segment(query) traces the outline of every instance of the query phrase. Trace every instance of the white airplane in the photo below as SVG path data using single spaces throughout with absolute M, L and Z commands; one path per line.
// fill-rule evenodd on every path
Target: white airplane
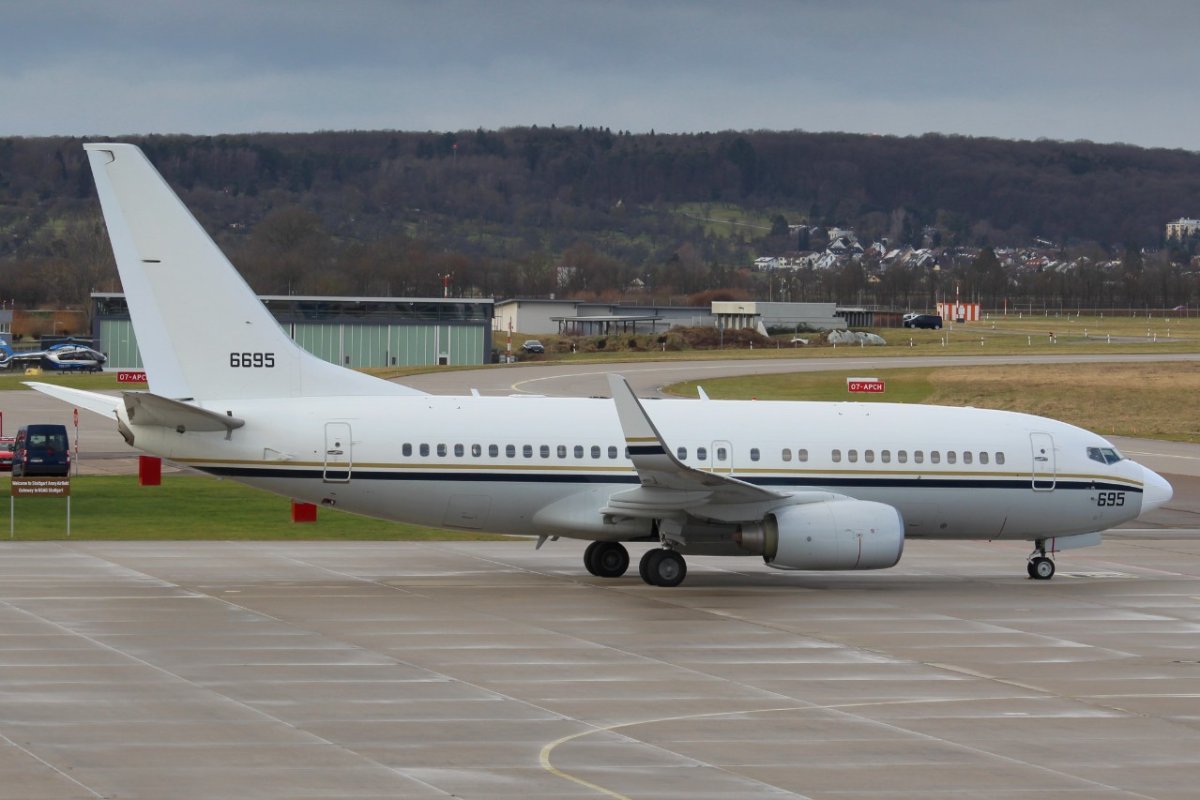
M 86 144 L 87 150 L 149 381 L 149 391 L 107 395 L 36 383 L 34 389 L 113 419 L 129 445 L 187 466 L 326 507 L 431 526 L 537 536 L 539 545 L 558 536 L 593 540 L 583 557 L 588 572 L 613 579 L 625 573 L 630 557 L 622 542 L 657 542 L 640 561 L 641 577 L 652 586 L 678 586 L 686 574 L 685 554 L 754 556 L 779 569 L 844 570 L 887 568 L 899 562 L 905 539 L 1022 539 L 1035 543 L 1027 567 L 1030 578 L 1052 578 L 1056 551 L 1100 543 L 1100 532 L 1165 504 L 1172 487 L 1156 473 L 1122 456 L 1102 437 L 1059 421 L 1004 411 L 894 404 L 638 399 L 622 377 L 610 375 L 612 399 L 434 396 L 321 361 L 290 339 L 137 147 L 126 144 Z

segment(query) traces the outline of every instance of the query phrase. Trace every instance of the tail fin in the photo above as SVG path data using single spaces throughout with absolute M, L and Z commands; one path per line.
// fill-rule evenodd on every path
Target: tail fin
M 164 397 L 203 400 L 314 396 L 417 394 L 421 392 L 331 364 L 304 351 L 292 341 L 137 146 L 126 143 L 85 144 L 151 391 Z

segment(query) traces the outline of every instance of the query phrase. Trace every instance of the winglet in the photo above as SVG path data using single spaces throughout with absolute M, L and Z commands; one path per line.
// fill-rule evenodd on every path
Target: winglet
M 689 466 L 675 458 L 628 383 L 622 376 L 609 373 L 608 381 L 630 458 L 644 488 L 675 490 L 665 499 L 656 495 L 655 508 L 665 508 L 673 504 L 679 509 L 692 508 L 706 503 L 757 503 L 781 500 L 783 495 L 728 476 L 707 472 Z M 636 489 L 610 497 L 610 504 L 620 504 L 623 497 L 638 502 L 644 502 L 645 489 Z

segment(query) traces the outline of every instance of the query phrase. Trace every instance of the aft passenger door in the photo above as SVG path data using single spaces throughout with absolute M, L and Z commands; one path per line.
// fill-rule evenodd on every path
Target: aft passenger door
M 1037 491 L 1053 491 L 1056 484 L 1056 467 L 1053 437 L 1046 433 L 1030 433 L 1032 452 L 1032 490 Z
M 329 483 L 348 483 L 351 477 L 352 463 L 352 451 L 351 428 L 350 423 L 340 422 L 330 422 L 325 424 L 325 445 L 323 481 Z

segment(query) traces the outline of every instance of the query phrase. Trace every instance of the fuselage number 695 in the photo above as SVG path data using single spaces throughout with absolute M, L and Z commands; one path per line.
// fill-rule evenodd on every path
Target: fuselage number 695
M 1125 493 L 1117 491 L 1102 491 L 1097 494 L 1097 505 L 1103 507 L 1119 507 L 1125 505 Z
M 230 366 L 234 368 L 271 368 L 275 367 L 275 353 L 252 352 L 230 353 Z

